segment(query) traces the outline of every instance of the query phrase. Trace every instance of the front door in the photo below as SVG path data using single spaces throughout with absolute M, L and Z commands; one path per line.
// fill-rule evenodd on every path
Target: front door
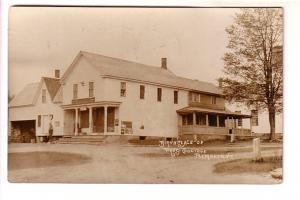
M 102 107 L 98 107 L 100 108 L 93 108 L 93 132 L 98 133 L 104 133 L 104 108 Z
M 49 115 L 42 115 L 42 132 L 44 135 L 48 135 L 49 131 L 49 121 L 50 123 Z

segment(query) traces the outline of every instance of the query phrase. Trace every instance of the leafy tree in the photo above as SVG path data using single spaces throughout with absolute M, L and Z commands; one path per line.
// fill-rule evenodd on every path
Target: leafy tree
M 267 110 L 269 114 L 270 132 L 270 140 L 275 139 L 275 117 L 277 113 L 282 112 L 283 82 L 282 48 L 283 22 L 282 9 L 278 8 L 244 8 L 235 14 L 234 21 L 232 25 L 226 28 L 229 39 L 227 50 L 223 58 L 224 62 L 224 76 L 219 79 L 226 99 L 230 102 L 240 102 L 251 108 L 262 110 Z

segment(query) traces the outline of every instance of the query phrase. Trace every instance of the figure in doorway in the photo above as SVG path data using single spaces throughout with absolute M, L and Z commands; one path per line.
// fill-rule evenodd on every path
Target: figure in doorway
M 52 142 L 53 130 L 53 126 L 52 122 L 53 118 L 53 115 L 50 115 L 49 128 L 49 135 L 48 142 L 51 143 Z

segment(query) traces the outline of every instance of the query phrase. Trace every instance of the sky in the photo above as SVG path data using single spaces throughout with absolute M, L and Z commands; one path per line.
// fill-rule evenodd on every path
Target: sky
M 178 76 L 210 82 L 217 84 L 216 79 L 221 76 L 223 65 L 222 57 L 226 51 L 227 39 L 225 28 L 233 23 L 233 15 L 239 9 L 225 8 L 96 8 L 88 7 L 84 8 L 66 7 L 11 7 L 9 14 L 9 88 L 10 94 L 16 94 L 28 83 L 39 81 L 41 76 L 54 77 L 54 69 L 60 69 L 62 73 L 66 70 L 80 50 L 96 53 L 107 56 L 125 59 L 149 65 L 160 66 L 161 58 L 166 56 L 168 60 L 168 68 Z
M 179 76 L 213 83 L 217 85 L 217 79 L 221 76 L 224 64 L 222 58 L 225 52 L 228 40 L 225 28 L 233 24 L 235 12 L 239 12 L 239 8 L 134 8 L 84 7 L 10 7 L 9 17 L 9 94 L 14 95 L 21 91 L 26 84 L 39 81 L 42 76 L 54 77 L 54 69 L 61 69 L 61 76 L 70 65 L 75 57 L 81 50 L 155 66 L 161 66 L 161 57 L 167 57 L 169 69 Z M 261 132 L 268 132 L 269 128 L 267 115 L 263 115 L 259 119 L 260 126 L 254 131 Z M 282 133 L 282 115 L 276 119 L 276 130 Z M 231 105 L 227 106 L 232 110 L 240 110 L 241 108 Z

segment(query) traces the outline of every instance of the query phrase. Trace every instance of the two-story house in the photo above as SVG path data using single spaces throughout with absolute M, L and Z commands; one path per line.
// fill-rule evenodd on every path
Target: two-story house
M 155 67 L 119 59 L 86 52 L 80 52 L 76 57 L 61 79 L 63 95 L 62 108 L 64 111 L 64 134 L 72 135 L 85 134 L 97 135 L 98 134 L 112 135 L 129 134 L 142 136 L 178 137 L 179 134 L 221 134 L 226 135 L 236 127 L 237 119 L 246 118 L 250 116 L 228 111 L 225 107 L 225 101 L 219 88 L 210 83 L 178 77 L 167 68 L 167 62 L 166 57 L 162 59 L 161 67 Z
M 55 98 L 59 99 L 59 105 L 61 112 L 62 135 L 74 136 L 79 135 L 122 135 L 145 136 L 153 136 L 171 138 L 177 137 L 181 135 L 220 135 L 225 136 L 231 133 L 236 133 L 241 132 L 250 134 L 249 130 L 241 129 L 237 129 L 237 119 L 248 118 L 251 116 L 228 111 L 225 107 L 225 103 L 222 93 L 218 87 L 210 83 L 185 78 L 177 76 L 167 67 L 167 58 L 162 58 L 160 67 L 151 66 L 124 60 L 81 51 L 74 60 L 60 79 L 60 87 L 57 91 Z

